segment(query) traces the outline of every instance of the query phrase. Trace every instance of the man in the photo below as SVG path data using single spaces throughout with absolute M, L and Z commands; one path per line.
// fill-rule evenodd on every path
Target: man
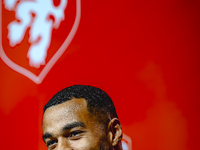
M 113 103 L 111 99 L 105 92 L 98 88 L 90 86 L 80 85 L 73 85 L 75 86 L 68 87 L 59 92 L 44 106 L 43 127 L 43 139 L 48 149 L 49 150 L 122 150 L 122 146 L 121 142 L 122 136 L 122 129 Z

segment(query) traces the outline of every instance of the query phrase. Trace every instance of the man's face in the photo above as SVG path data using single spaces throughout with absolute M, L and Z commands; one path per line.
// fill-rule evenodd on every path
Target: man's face
M 87 108 L 87 104 L 85 99 L 77 99 L 73 99 L 68 101 L 64 103 L 48 108 L 45 112 L 43 118 L 43 139 L 49 150 L 109 150 L 110 145 L 107 138 L 106 131 L 95 118 L 95 117 L 88 112 Z

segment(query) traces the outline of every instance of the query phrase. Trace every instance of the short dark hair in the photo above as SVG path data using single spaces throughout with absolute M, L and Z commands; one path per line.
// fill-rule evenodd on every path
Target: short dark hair
M 102 122 L 107 121 L 113 118 L 118 118 L 115 108 L 115 107 L 111 99 L 108 95 L 107 93 L 100 89 L 99 88 L 87 85 L 75 85 L 66 88 L 60 91 L 49 100 L 47 104 L 43 107 L 44 112 L 50 107 L 55 106 L 59 104 L 61 104 L 73 98 L 83 98 L 86 100 L 87 104 L 87 108 L 89 112 L 98 117 Z M 104 120 L 104 121 L 102 119 L 103 116 Z

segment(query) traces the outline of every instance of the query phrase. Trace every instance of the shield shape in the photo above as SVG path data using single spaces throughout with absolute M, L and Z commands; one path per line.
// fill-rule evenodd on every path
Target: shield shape
M 131 138 L 127 135 L 123 133 L 122 144 L 122 146 L 123 150 L 132 150 L 132 142 Z
M 81 0 L 34 0 L 36 1 L 29 0 L 25 1 L 21 0 L 2 0 L 0 8 L 1 15 L 0 26 L 0 56 L 3 61 L 11 68 L 17 72 L 27 77 L 37 84 L 40 84 L 53 66 L 67 49 L 69 45 L 74 37 L 77 31 L 80 22 L 81 14 Z

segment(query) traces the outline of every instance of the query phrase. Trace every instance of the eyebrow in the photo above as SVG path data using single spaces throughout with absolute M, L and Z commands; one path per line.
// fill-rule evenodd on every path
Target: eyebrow
M 69 130 L 76 127 L 85 127 L 85 124 L 82 122 L 73 122 L 73 123 L 65 125 L 63 128 L 63 131 Z
M 76 127 L 85 127 L 85 124 L 82 122 L 73 122 L 73 123 L 65 125 L 62 130 L 64 131 L 69 130 Z M 53 136 L 49 133 L 45 133 L 43 136 L 43 141 L 46 141 L 44 140 Z

